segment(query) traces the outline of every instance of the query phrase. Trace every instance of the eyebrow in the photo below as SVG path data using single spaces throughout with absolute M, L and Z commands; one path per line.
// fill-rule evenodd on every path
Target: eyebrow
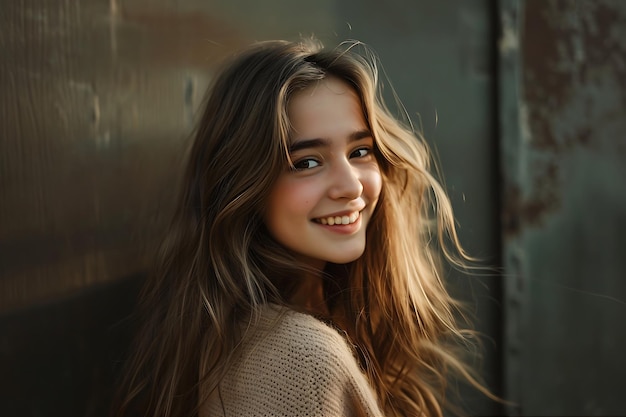
M 289 145 L 289 152 L 292 153 L 304 149 L 320 147 L 327 146 L 329 145 L 329 140 L 322 138 L 315 138 L 311 139 L 307 139 L 299 140 Z M 348 138 L 350 143 L 356 141 L 366 138 L 372 137 L 371 131 L 367 129 L 356 131 L 350 134 Z

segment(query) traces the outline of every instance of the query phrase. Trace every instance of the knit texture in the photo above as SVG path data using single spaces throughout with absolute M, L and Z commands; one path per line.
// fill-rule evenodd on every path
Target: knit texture
M 309 315 L 282 309 L 274 305 L 267 305 L 262 310 L 259 322 L 249 330 L 240 347 L 240 355 L 220 384 L 219 389 L 202 408 L 201 416 L 245 417 L 250 416 L 362 416 L 383 416 L 376 402 L 375 395 L 344 338 L 333 328 Z

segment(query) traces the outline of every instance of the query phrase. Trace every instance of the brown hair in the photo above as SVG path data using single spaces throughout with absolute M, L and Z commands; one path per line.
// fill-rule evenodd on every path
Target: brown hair
M 465 255 L 457 238 L 450 201 L 430 171 L 430 157 L 427 143 L 406 124 L 393 117 L 382 101 L 376 58 L 365 46 L 355 41 L 327 51 L 315 42 L 270 41 L 256 44 L 235 57 L 213 82 L 195 136 L 182 186 L 182 197 L 163 248 L 158 273 L 148 281 L 141 295 L 141 309 L 147 316 L 128 367 L 119 415 L 125 415 L 134 407 L 141 407 L 141 414 L 172 416 L 197 414 L 199 405 L 211 394 L 227 371 L 241 334 L 234 331 L 242 320 L 253 320 L 261 305 L 268 302 L 287 305 L 295 281 L 284 278 L 302 273 L 307 267 L 298 265 L 293 255 L 270 236 L 262 220 L 265 200 L 277 178 L 289 163 L 287 103 L 292 94 L 331 74 L 350 84 L 357 92 L 375 142 L 375 152 L 384 182 L 379 202 L 367 231 L 367 241 L 364 255 L 348 265 L 330 265 L 325 272 L 330 309 L 343 313 L 346 330 L 357 349 L 364 369 L 386 415 L 418 415 L 441 416 L 449 369 L 457 372 L 486 393 L 451 348 L 450 341 L 466 341 L 467 334 L 457 324 L 458 304 L 446 291 L 441 274 L 440 260 L 447 259 L 460 266 Z

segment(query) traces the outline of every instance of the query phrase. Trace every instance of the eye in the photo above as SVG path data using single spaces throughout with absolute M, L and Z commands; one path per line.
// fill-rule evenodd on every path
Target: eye
M 369 155 L 371 151 L 371 149 L 367 147 L 362 147 L 364 148 L 360 148 L 352 152 L 350 156 L 352 158 L 362 158 Z
M 314 168 L 321 165 L 320 164 L 320 163 L 314 159 L 310 158 L 306 158 L 308 159 L 303 159 L 298 161 L 293 164 L 292 169 L 292 170 L 297 171 L 301 171 Z

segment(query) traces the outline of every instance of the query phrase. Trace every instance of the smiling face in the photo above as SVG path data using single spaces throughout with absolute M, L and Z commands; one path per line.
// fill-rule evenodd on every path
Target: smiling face
M 378 200 L 382 184 L 380 171 L 374 153 L 374 141 L 365 120 L 358 96 L 351 86 L 337 78 L 329 77 L 293 95 L 289 103 L 288 113 L 293 129 L 290 141 L 290 155 L 293 165 L 280 175 L 270 194 L 265 219 L 268 229 L 276 240 L 295 253 L 302 261 L 321 269 L 327 261 L 340 264 L 351 262 L 362 255 L 366 241 L 366 229 Z

